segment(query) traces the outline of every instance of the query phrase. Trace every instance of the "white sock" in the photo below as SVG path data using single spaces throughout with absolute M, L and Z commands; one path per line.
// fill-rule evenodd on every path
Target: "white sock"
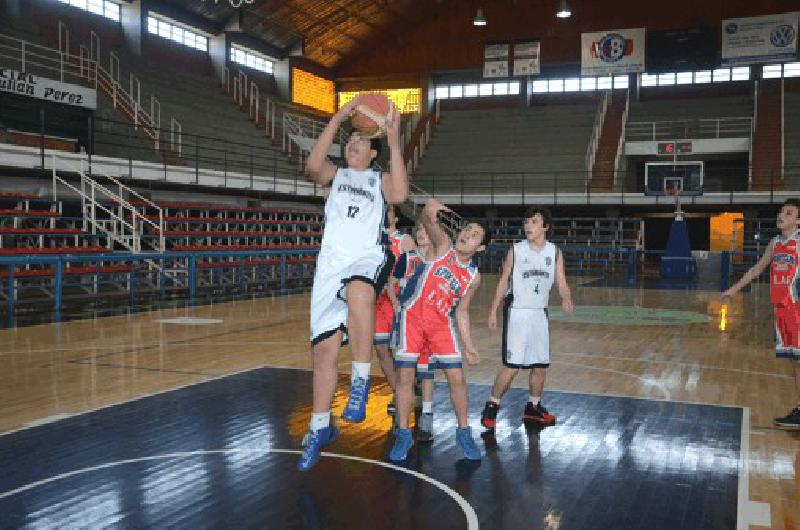
M 320 413 L 312 413 L 310 424 L 310 429 L 313 431 L 317 431 L 330 425 L 330 411 Z
M 432 407 L 433 403 L 431 402 L 427 402 L 423 401 L 422 404 L 422 413 L 432 413 Z
M 541 397 L 539 396 L 535 396 L 531 394 L 529 396 L 529 401 L 535 406 L 539 404 L 541 400 Z
M 356 377 L 360 377 L 364 379 L 368 379 L 370 373 L 371 363 L 367 362 L 365 363 L 352 361 L 352 370 L 351 381 L 356 379 Z
M 498 405 L 500 405 L 500 399 L 493 396 L 491 396 L 490 399 L 490 401 Z

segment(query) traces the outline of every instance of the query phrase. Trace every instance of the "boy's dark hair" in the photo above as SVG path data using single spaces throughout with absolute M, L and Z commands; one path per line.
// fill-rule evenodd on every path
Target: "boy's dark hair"
M 376 158 L 377 160 L 380 156 L 382 151 L 382 143 L 380 139 L 378 138 L 371 138 L 370 141 L 370 148 L 376 152 L 375 160 Z
M 786 199 L 782 206 L 793 206 L 797 208 L 800 213 L 800 198 L 789 198 L 787 199 Z
M 467 224 L 473 223 L 479 225 L 483 229 L 484 233 L 481 243 L 481 245 L 486 246 L 491 242 L 492 236 L 491 231 L 487 222 L 483 220 L 471 220 Z
M 528 207 L 524 214 L 523 223 L 525 219 L 531 218 L 538 214 L 541 215 L 543 221 L 543 225 L 546 226 L 546 235 L 551 234 L 553 229 L 552 220 L 552 215 L 549 209 L 545 208 L 541 206 L 534 205 L 529 207 Z

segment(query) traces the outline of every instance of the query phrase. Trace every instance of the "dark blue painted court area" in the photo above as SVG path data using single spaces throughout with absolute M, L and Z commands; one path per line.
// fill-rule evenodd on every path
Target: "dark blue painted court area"
M 169 528 L 465 528 L 468 518 L 456 499 L 460 495 L 474 510 L 482 528 L 735 528 L 736 520 L 741 409 L 556 392 L 545 393 L 545 405 L 558 416 L 558 425 L 542 430 L 522 426 L 521 415 L 527 392 L 513 389 L 503 403 L 495 436 L 481 435 L 477 419 L 490 387 L 470 384 L 471 422 L 485 456 L 478 466 L 460 460 L 446 384 L 437 383 L 434 443 L 413 448 L 408 466 L 458 492 L 452 495 L 435 483 L 367 460 L 386 462 L 392 424 L 385 411 L 389 390 L 379 383 L 371 399 L 368 421 L 361 425 L 343 425 L 342 437 L 327 450 L 364 459 L 323 458 L 313 471 L 300 475 L 296 470 L 296 451 L 309 417 L 311 373 L 267 368 L 223 378 L 0 437 L 0 526 Z M 341 410 L 345 395 L 337 394 L 337 411 Z

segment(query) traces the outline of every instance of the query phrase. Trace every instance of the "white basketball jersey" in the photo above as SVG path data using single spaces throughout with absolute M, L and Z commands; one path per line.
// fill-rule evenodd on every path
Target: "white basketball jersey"
M 346 251 L 372 248 L 387 244 L 386 221 L 387 209 L 381 186 L 381 173 L 370 169 L 363 171 L 356 171 L 349 168 L 339 168 L 335 174 L 325 206 L 325 225 L 322 241 L 322 248 L 331 247 Z
M 513 248 L 514 256 L 510 290 L 513 297 L 511 307 L 518 309 L 539 309 L 548 307 L 549 293 L 554 281 L 556 268 L 557 247 L 547 240 L 541 250 L 534 249 L 527 239 L 514 244 Z

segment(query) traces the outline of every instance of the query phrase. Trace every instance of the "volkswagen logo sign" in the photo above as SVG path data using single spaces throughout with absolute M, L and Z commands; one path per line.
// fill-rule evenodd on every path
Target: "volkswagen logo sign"
M 725 32 L 728 34 L 734 34 L 738 32 L 738 26 L 739 25 L 734 22 L 729 22 L 725 27 Z
M 784 48 L 791 45 L 795 39 L 795 29 L 790 25 L 786 24 L 775 27 L 770 34 L 770 41 L 774 47 Z
M 628 55 L 627 50 L 628 42 L 625 37 L 617 33 L 609 33 L 601 38 L 598 43 L 598 58 L 602 61 L 608 63 L 614 63 L 618 62 Z

